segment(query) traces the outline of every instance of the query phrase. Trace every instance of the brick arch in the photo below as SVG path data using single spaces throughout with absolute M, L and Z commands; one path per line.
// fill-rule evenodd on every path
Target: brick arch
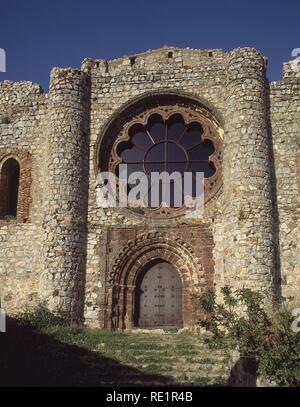
M 26 222 L 29 217 L 30 198 L 31 176 L 31 157 L 29 152 L 23 150 L 17 149 L 13 149 L 12 151 L 6 152 L 0 150 L 0 177 L 3 164 L 9 159 L 13 158 L 19 163 L 20 167 L 19 189 L 18 196 L 17 212 L 16 221 L 19 222 Z M 0 179 L 0 197 L 4 193 L 3 189 L 4 187 L 2 184 Z M 0 201 L 0 217 L 2 210 Z
M 140 235 L 135 239 L 129 242 L 116 259 L 109 277 L 108 302 L 110 315 L 109 318 L 112 329 L 121 329 L 132 328 L 134 325 L 134 302 L 136 283 L 138 276 L 148 264 L 156 260 L 160 261 L 164 261 L 172 265 L 178 273 L 182 282 L 182 302 L 183 306 L 182 313 L 184 326 L 192 326 L 194 323 L 192 299 L 190 295 L 200 291 L 203 284 L 203 268 L 192 247 L 187 243 L 178 238 L 174 238 L 166 233 L 152 232 Z
M 138 264 L 143 264 L 145 261 L 157 258 L 158 253 L 162 256 L 164 260 L 173 264 L 176 257 L 178 260 L 187 261 L 186 266 L 188 265 L 190 268 L 189 274 L 191 278 L 198 276 L 199 272 L 202 268 L 200 261 L 197 257 L 195 252 L 190 244 L 177 237 L 169 236 L 169 234 L 160 232 L 150 232 L 138 235 L 135 239 L 131 240 L 123 249 L 115 260 L 110 274 L 109 275 L 109 284 L 114 285 L 124 283 L 125 279 L 132 283 L 134 283 L 138 269 Z M 136 265 L 132 266 L 136 262 L 138 262 Z

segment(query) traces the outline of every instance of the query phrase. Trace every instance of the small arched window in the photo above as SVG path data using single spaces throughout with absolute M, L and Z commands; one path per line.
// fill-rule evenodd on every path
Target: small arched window
M 19 189 L 20 171 L 20 167 L 19 163 L 15 158 L 11 157 L 6 160 L 3 164 L 1 169 L 0 178 L 0 218 L 11 217 L 17 217 L 18 201 Z

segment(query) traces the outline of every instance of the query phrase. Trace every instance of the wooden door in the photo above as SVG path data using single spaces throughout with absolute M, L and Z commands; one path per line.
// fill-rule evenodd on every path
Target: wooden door
M 145 274 L 142 280 L 140 288 L 140 315 L 139 326 L 144 328 L 175 327 L 182 327 L 182 286 L 180 277 L 176 270 L 168 263 L 162 262 L 151 267 Z

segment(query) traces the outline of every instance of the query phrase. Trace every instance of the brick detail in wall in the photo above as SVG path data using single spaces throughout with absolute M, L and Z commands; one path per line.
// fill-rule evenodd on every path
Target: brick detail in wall
M 212 233 L 209 226 L 204 224 L 196 226 L 183 225 L 178 228 L 164 227 L 147 230 L 147 226 L 123 228 L 114 227 L 109 230 L 107 274 L 107 305 L 105 323 L 109 328 L 116 329 L 133 328 L 133 322 L 134 308 L 133 310 L 136 280 L 146 265 L 155 260 L 166 261 L 174 267 L 181 277 L 183 292 L 183 318 L 184 326 L 192 326 L 195 322 L 192 317 L 196 314 L 193 310 L 192 294 L 199 293 L 203 289 L 209 287 L 213 288 L 214 272 L 214 264 L 212 255 L 213 243 Z
M 31 200 L 30 194 L 31 182 L 31 158 L 29 153 L 25 151 L 17 149 L 12 149 L 14 150 L 3 152 L 5 151 L 0 151 L 0 175 L 1 173 L 1 169 L 6 160 L 10 158 L 15 158 L 19 162 L 20 168 L 19 188 L 18 193 L 18 198 L 17 211 L 16 222 L 27 222 L 29 219 L 29 211 Z M 4 206 L 6 201 L 5 193 L 7 193 L 7 186 L 5 183 L 5 179 L 1 177 L 0 182 L 0 222 L 3 221 L 2 216 L 5 210 Z
M 293 71 L 291 62 L 284 64 L 284 77 L 278 82 L 268 82 L 265 72 L 267 60 L 252 48 L 239 48 L 229 52 L 218 50 L 199 50 L 166 47 L 112 61 L 84 59 L 81 69 L 54 69 L 51 73 L 49 94 L 44 94 L 39 86 L 30 82 L 0 81 L 0 167 L 10 155 L 20 162 L 20 186 L 17 219 L 0 220 L 0 285 L 6 311 L 10 316 L 45 300 L 49 308 L 63 310 L 70 320 L 84 321 L 90 327 L 129 327 L 132 321 L 128 295 L 134 295 L 134 278 L 142 267 L 154 257 L 170 261 L 184 280 L 183 296 L 196 287 L 214 286 L 217 297 L 225 283 L 235 288 L 250 287 L 270 297 L 274 291 L 279 298 L 291 298 L 300 302 L 300 219 L 299 215 L 300 169 L 299 145 L 300 125 L 300 74 Z M 135 212 L 119 208 L 103 209 L 96 200 L 98 168 L 108 168 L 113 145 L 123 125 L 149 108 L 159 108 L 167 104 L 173 108 L 179 102 L 209 120 L 222 146 L 220 160 L 222 169 L 221 186 L 213 197 L 205 205 L 202 219 L 186 219 L 181 216 L 146 218 Z M 195 314 L 185 298 L 182 303 L 184 323 L 189 326 Z M 132 280 L 127 283 L 127 292 L 122 289 L 125 274 Z

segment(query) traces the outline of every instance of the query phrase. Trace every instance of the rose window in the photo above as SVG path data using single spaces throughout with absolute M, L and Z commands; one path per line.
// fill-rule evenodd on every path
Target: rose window
M 110 170 L 119 176 L 119 164 L 127 164 L 127 175 L 141 171 L 149 179 L 149 188 L 147 196 L 141 197 L 144 202 L 145 208 L 144 212 L 150 214 L 170 213 L 185 210 L 182 205 L 179 209 L 175 204 L 172 193 L 174 189 L 174 182 L 171 176 L 167 183 L 161 182 L 158 201 L 154 207 L 151 200 L 151 174 L 164 172 L 170 175 L 176 172 L 181 174 L 183 180 L 186 172 L 192 173 L 192 197 L 196 198 L 198 191 L 196 173 L 204 173 L 205 180 L 204 184 L 205 196 L 205 202 L 213 195 L 213 191 L 219 178 L 221 153 L 220 148 L 220 142 L 215 135 L 211 125 L 206 118 L 202 118 L 188 108 L 181 107 L 180 112 L 177 106 L 173 106 L 147 110 L 124 125 L 121 133 L 114 143 L 112 155 L 110 161 Z M 165 206 L 163 188 L 170 188 L 170 199 L 167 207 Z M 128 185 L 127 194 L 136 185 Z

